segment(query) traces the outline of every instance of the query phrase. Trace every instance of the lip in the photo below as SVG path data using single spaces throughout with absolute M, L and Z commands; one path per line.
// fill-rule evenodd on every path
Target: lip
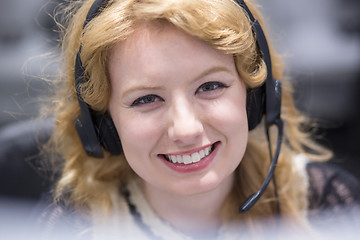
M 215 144 L 216 143 L 212 143 L 198 148 L 193 149 L 189 151 L 179 152 L 169 153 L 164 154 L 166 155 L 183 155 L 187 154 L 190 155 L 196 152 L 198 152 L 206 148 Z
M 213 160 L 217 154 L 218 150 L 219 150 L 220 142 L 215 142 L 215 143 L 204 146 L 184 152 L 180 152 L 168 154 L 166 155 L 176 155 L 191 154 L 199 151 L 208 147 L 212 145 L 214 145 L 214 149 L 211 153 L 211 154 L 205 157 L 198 162 L 189 164 L 173 163 L 165 159 L 164 155 L 160 154 L 158 156 L 165 165 L 174 171 L 180 173 L 188 173 L 200 171 L 204 169 L 209 165 L 210 165 Z

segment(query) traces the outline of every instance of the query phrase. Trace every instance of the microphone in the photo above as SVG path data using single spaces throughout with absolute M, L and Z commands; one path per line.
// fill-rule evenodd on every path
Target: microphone
M 250 208 L 254 206 L 254 204 L 258 201 L 265 191 L 272 178 L 273 178 L 275 169 L 277 164 L 281 146 L 283 133 L 283 123 L 280 117 L 274 121 L 274 125 L 277 126 L 278 132 L 277 145 L 275 153 L 271 161 L 271 164 L 267 175 L 262 185 L 259 190 L 251 195 L 240 205 L 239 209 L 239 213 L 244 213 L 250 210 Z M 270 154 L 271 156 L 271 151 L 270 140 L 269 142 L 269 148 Z M 268 127 L 266 133 L 268 138 L 269 140 L 269 136 Z

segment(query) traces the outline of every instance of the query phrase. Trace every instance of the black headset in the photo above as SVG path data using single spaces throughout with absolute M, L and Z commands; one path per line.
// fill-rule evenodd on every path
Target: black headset
M 235 0 L 247 13 L 252 23 L 252 30 L 257 42 L 257 46 L 267 67 L 267 77 L 265 82 L 262 86 L 249 90 L 247 94 L 247 103 L 246 107 L 248 120 L 249 130 L 254 129 L 261 121 L 264 114 L 265 116 L 265 124 L 266 132 L 269 142 L 269 148 L 271 163 L 267 177 L 258 191 L 250 196 L 240 207 L 239 212 L 242 213 L 248 211 L 257 201 L 261 197 L 272 178 L 275 170 L 280 150 L 283 132 L 283 124 L 280 117 L 281 109 L 281 82 L 272 78 L 272 71 L 270 54 L 266 38 L 262 29 L 259 23 L 253 16 L 249 9 L 243 0 Z M 80 58 L 81 50 L 81 46 L 76 56 L 75 69 L 75 82 L 78 100 L 80 108 L 80 114 L 76 119 L 74 124 L 87 155 L 97 158 L 104 158 L 102 147 L 107 151 L 113 155 L 119 155 L 123 152 L 121 143 L 115 127 L 109 113 L 99 113 L 91 109 L 87 103 L 82 98 L 80 92 L 80 85 L 85 82 L 84 68 Z M 83 28 L 108 5 L 109 0 L 95 0 L 90 9 L 83 24 Z M 274 156 L 272 156 L 268 130 L 271 125 L 277 126 L 278 130 L 278 137 L 276 150 Z

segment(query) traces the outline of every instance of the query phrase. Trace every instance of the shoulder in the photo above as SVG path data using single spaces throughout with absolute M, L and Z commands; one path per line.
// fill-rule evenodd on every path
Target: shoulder
M 53 235 L 54 236 L 60 237 L 55 239 L 89 239 L 90 234 L 89 230 L 91 226 L 91 221 L 86 215 L 79 212 L 75 210 L 75 208 L 63 202 L 56 203 L 54 202 L 50 203 L 46 201 L 42 201 L 35 210 L 33 215 L 36 220 L 34 224 L 36 229 L 39 234 L 40 239 L 52 239 Z
M 360 202 L 360 182 L 356 178 L 346 171 L 339 167 L 335 165 L 329 163 L 309 162 L 306 167 L 309 179 L 309 209 L 321 208 L 325 208 L 330 207 L 336 205 L 346 205 L 355 204 Z
M 306 166 L 309 182 L 309 193 L 308 191 L 309 209 L 308 214 L 310 221 L 317 225 L 337 225 L 360 224 L 360 181 L 343 169 L 333 164 L 328 163 L 308 162 Z
M 44 199 L 42 204 L 37 207 L 35 216 L 36 220 L 36 228 L 41 240 L 42 239 L 53 239 L 52 236 L 62 236 L 58 239 L 74 239 L 78 240 L 87 239 L 112 239 L 116 236 L 122 239 L 145 239 L 139 230 L 135 219 L 132 213 L 132 209 L 127 200 L 127 196 L 121 191 L 118 193 L 113 193 L 111 196 L 112 208 L 111 212 L 104 213 L 102 210 L 95 208 L 85 212 L 77 209 L 66 201 L 66 197 L 64 197 L 62 201 L 56 202 L 50 202 Z M 129 191 L 133 192 L 135 190 L 130 187 Z

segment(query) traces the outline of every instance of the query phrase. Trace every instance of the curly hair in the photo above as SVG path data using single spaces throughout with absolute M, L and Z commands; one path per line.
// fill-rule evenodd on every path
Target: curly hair
M 204 41 L 214 48 L 234 57 L 238 72 L 248 88 L 260 86 L 265 80 L 267 73 L 265 64 L 258 50 L 248 15 L 234 0 L 168 0 L 114 0 L 109 2 L 108 6 L 82 30 L 82 25 L 93 0 L 85 1 L 73 1 L 61 11 L 64 15 L 62 43 L 62 53 L 63 69 L 54 87 L 54 95 L 47 113 L 55 117 L 56 126 L 49 144 L 49 150 L 61 155 L 61 164 L 57 163 L 62 174 L 57 184 L 55 200 L 66 195 L 75 206 L 82 209 L 91 209 L 95 206 L 101 207 L 106 211 L 112 209 L 111 194 L 132 178 L 136 177 L 128 165 L 124 156 L 116 156 L 106 153 L 104 159 L 99 160 L 86 155 L 74 126 L 74 122 L 80 111 L 76 94 L 74 79 L 75 58 L 81 44 L 82 47 L 81 57 L 88 81 L 81 86 L 81 94 L 85 102 L 94 110 L 100 112 L 107 111 L 111 87 L 107 68 L 109 53 L 115 44 L 128 38 L 142 22 L 169 23 L 187 33 Z M 270 184 L 264 195 L 251 211 L 243 215 L 238 215 L 237 211 L 238 205 L 259 188 L 267 173 L 269 165 L 269 154 L 264 128 L 260 125 L 250 133 L 246 152 L 241 163 L 236 170 L 236 183 L 224 210 L 229 219 L 252 219 L 259 216 L 273 216 L 277 214 L 275 204 L 279 201 L 282 214 L 293 217 L 300 222 L 305 222 L 304 214 L 307 207 L 307 184 L 305 170 L 297 167 L 293 160 L 297 154 L 304 154 L 314 160 L 324 160 L 331 156 L 331 152 L 316 144 L 300 126 L 308 120 L 298 112 L 293 103 L 291 83 L 284 76 L 284 68 L 282 60 L 270 45 L 273 76 L 284 84 L 283 91 L 282 118 L 284 122 L 285 138 L 279 158 L 275 176 L 277 184 L 278 201 L 274 193 L 274 185 Z M 247 4 L 256 19 L 264 26 L 262 18 L 254 3 L 248 0 Z

